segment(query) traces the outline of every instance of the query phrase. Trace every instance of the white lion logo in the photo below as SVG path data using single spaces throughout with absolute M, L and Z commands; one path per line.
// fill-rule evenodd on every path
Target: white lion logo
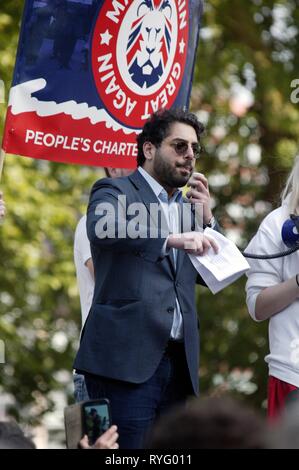
M 169 0 L 163 0 L 158 4 L 153 0 L 143 0 L 140 4 L 137 10 L 137 18 L 132 24 L 127 46 L 126 55 L 128 68 L 132 81 L 142 88 L 148 88 L 158 82 L 165 69 L 170 50 L 172 31 L 171 19 L 172 13 L 172 8 Z

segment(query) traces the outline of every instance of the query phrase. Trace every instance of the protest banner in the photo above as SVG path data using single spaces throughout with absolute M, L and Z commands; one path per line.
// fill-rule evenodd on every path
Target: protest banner
M 189 106 L 189 102 L 202 8 L 202 0 L 26 0 L 25 5 L 12 87 L 10 93 L 2 147 L 4 152 L 30 157 L 74 164 L 131 168 L 136 166 L 137 147 L 135 142 L 137 134 L 151 114 L 161 108 Z

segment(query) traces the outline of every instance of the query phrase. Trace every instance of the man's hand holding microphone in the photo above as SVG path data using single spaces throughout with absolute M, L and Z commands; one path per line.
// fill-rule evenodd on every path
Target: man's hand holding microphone
M 167 242 L 167 248 L 181 249 L 190 254 L 201 256 L 206 254 L 211 247 L 216 254 L 218 251 L 218 246 L 214 239 L 200 232 L 193 231 L 189 232 L 169 235 Z M 186 185 L 190 188 L 186 194 L 186 196 L 190 202 L 195 205 L 195 212 L 196 210 L 196 204 L 199 204 L 202 209 L 202 213 L 203 225 L 211 227 L 213 224 L 214 218 L 210 207 L 211 203 L 208 182 L 204 175 L 198 172 L 194 172 Z

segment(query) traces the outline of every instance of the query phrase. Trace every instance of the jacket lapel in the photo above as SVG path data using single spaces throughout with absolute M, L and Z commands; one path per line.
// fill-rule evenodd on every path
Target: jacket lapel
M 179 213 L 180 225 L 180 233 L 182 233 L 186 231 L 186 227 L 183 227 L 184 223 L 188 225 L 187 231 L 194 231 L 194 215 L 191 211 L 191 215 L 190 212 L 190 205 L 189 201 L 184 198 L 183 198 L 180 203 Z M 180 270 L 182 266 L 184 259 L 185 256 L 189 256 L 183 251 L 185 250 L 177 250 L 176 276 L 176 278 L 178 278 Z M 187 211 L 187 214 L 183 214 L 184 210 Z
M 138 192 L 140 198 L 144 204 L 150 216 L 150 222 L 151 226 L 155 228 L 157 233 L 160 234 L 162 229 L 162 237 L 166 238 L 169 234 L 169 227 L 159 200 L 156 196 L 154 192 L 148 183 L 138 170 L 137 170 L 128 177 L 135 187 Z M 167 264 L 171 270 L 172 276 L 175 276 L 175 270 L 176 272 L 172 250 L 171 249 L 169 254 L 166 258 L 168 262 Z M 157 217 L 157 212 L 153 207 L 158 203 L 160 209 L 158 213 L 160 215 Z

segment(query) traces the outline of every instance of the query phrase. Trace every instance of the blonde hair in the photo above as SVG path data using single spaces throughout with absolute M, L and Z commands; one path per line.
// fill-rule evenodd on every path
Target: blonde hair
M 295 161 L 292 170 L 288 178 L 284 189 L 281 196 L 282 202 L 286 201 L 287 196 L 290 195 L 290 199 L 288 203 L 290 213 L 294 214 L 299 215 L 299 154 L 295 159 Z

